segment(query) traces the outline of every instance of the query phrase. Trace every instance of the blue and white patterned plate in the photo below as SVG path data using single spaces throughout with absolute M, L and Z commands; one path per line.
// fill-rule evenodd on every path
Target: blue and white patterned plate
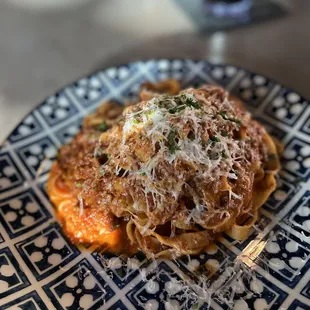
M 110 68 L 81 79 L 48 98 L 28 115 L 13 131 L 0 150 L 0 309 L 207 309 L 291 309 L 310 309 L 310 105 L 302 96 L 263 76 L 229 65 L 218 65 L 203 61 L 161 59 L 134 63 Z M 252 114 L 262 122 L 271 133 L 282 141 L 285 146 L 282 171 L 278 181 L 278 188 L 263 207 L 260 221 L 253 230 L 249 240 L 242 242 L 235 241 L 226 236 L 210 251 L 190 259 L 184 258 L 177 261 L 147 261 L 140 253 L 127 264 L 123 259 L 115 257 L 104 257 L 90 248 L 72 246 L 64 236 L 54 215 L 54 209 L 46 195 L 45 186 L 49 169 L 59 147 L 70 140 L 77 133 L 81 119 L 104 101 L 112 99 L 122 102 L 135 97 L 140 84 L 145 80 L 154 81 L 165 79 L 171 77 L 182 80 L 183 86 L 197 86 L 203 83 L 218 83 L 245 101 Z M 196 298 L 201 292 L 198 281 L 197 268 L 211 265 L 213 271 L 207 268 L 210 297 Z

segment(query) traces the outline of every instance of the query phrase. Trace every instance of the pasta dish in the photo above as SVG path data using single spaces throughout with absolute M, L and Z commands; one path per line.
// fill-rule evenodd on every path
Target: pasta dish
M 150 257 L 175 257 L 186 254 L 196 254 L 204 250 L 222 231 L 237 239 L 245 239 L 258 217 L 258 210 L 276 188 L 275 176 L 279 169 L 279 157 L 276 144 L 261 124 L 252 119 L 240 100 L 230 95 L 220 87 L 208 85 L 181 90 L 178 81 L 168 80 L 156 84 L 144 83 L 141 87 L 138 101 L 123 106 L 112 102 L 104 103 L 93 113 L 85 118 L 81 130 L 71 143 L 62 147 L 52 167 L 48 182 L 48 191 L 67 236 L 75 243 L 95 244 L 105 251 L 130 254 L 140 250 Z

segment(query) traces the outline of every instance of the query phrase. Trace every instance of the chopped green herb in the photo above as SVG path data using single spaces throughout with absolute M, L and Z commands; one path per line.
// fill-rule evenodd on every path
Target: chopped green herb
M 229 120 L 236 123 L 239 127 L 240 126 L 242 125 L 242 121 L 238 119 L 232 118 L 229 119 Z
M 276 160 L 277 159 L 277 155 L 275 154 L 269 154 L 268 157 L 269 160 Z
M 189 98 L 187 98 L 185 102 L 186 105 L 192 107 L 196 109 L 199 109 L 200 107 L 200 105 L 198 101 L 194 101 L 193 99 Z
M 139 124 L 140 122 L 136 117 L 133 121 L 133 124 Z
M 224 120 L 228 120 L 228 118 L 226 114 L 226 112 L 222 111 L 221 112 L 217 112 L 217 115 L 220 115 Z
M 170 154 L 174 154 L 176 150 L 180 150 L 179 146 L 177 145 L 176 138 L 176 134 L 174 130 L 171 130 L 168 135 L 168 146 Z
M 154 116 L 155 115 L 155 111 L 153 110 L 149 112 L 148 115 L 150 117 Z
M 224 137 L 227 137 L 228 135 L 229 134 L 225 131 L 224 131 L 220 134 Z
M 171 114 L 174 114 L 179 112 L 185 109 L 187 107 L 185 106 L 196 108 L 194 109 L 199 109 L 200 107 L 200 105 L 198 101 L 194 101 L 193 99 L 189 98 L 186 97 L 188 96 L 182 95 L 178 97 L 173 98 L 175 99 L 174 100 L 177 104 L 177 106 L 172 107 L 167 111 Z
M 103 132 L 107 130 L 108 128 L 108 126 L 104 120 L 100 125 L 98 125 L 97 129 Z
M 211 136 L 208 142 L 210 143 L 214 142 L 217 143 L 215 142 L 220 142 L 220 139 L 215 136 L 212 137 Z
M 228 157 L 225 151 L 222 151 L 221 156 L 222 154 L 222 158 L 227 159 Z
M 146 176 L 146 173 L 144 172 L 141 173 L 142 176 Z
M 170 114 L 174 114 L 179 112 L 185 109 L 186 106 L 184 105 L 180 105 L 182 106 L 176 106 L 172 108 L 171 107 L 168 111 Z
M 79 188 L 80 187 L 82 186 L 82 182 L 77 182 L 76 181 L 75 186 Z
M 121 278 L 124 278 L 125 277 L 125 273 L 123 269 L 124 268 L 120 268 L 116 270 L 117 275 Z
M 221 111 L 221 112 L 216 113 L 221 116 L 224 120 L 228 120 L 232 122 L 234 122 L 239 126 L 243 125 L 242 124 L 241 120 L 233 118 L 228 117 L 225 111 Z
M 195 303 L 197 304 L 192 305 L 192 309 L 195 310 L 199 309 L 200 304 L 199 303 Z

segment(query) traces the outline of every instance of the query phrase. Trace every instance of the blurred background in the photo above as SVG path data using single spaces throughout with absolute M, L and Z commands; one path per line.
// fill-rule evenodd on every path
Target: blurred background
M 268 76 L 310 98 L 310 0 L 304 0 L 124 0 L 0 0 L 0 122 L 1 126 L 0 139 L 3 140 L 18 122 L 37 104 L 63 86 L 86 74 L 117 64 L 144 59 L 165 57 L 205 59 L 219 63 L 230 63 Z

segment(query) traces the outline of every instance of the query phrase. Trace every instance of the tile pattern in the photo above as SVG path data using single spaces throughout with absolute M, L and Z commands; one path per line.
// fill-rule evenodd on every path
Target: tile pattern
M 113 296 L 114 292 L 98 274 L 86 259 L 79 262 L 73 267 L 54 280 L 44 286 L 45 291 L 57 309 L 63 309 L 63 307 L 68 310 L 83 309 L 97 309 L 101 306 Z
M 10 249 L 7 247 L 0 250 L 0 299 L 15 293 L 30 285 L 29 281 L 25 274 L 22 270 L 17 260 L 13 255 Z
M 289 142 L 286 146 L 283 154 L 283 158 L 285 162 L 285 167 L 284 165 L 285 170 L 299 178 L 304 180 L 308 180 L 310 175 L 310 148 L 309 141 L 302 140 L 294 137 Z
M 41 232 L 16 244 L 15 245 L 21 256 L 35 277 L 39 280 L 45 278 L 59 269 L 64 266 L 81 253 L 76 247 L 72 247 L 62 234 L 59 225 L 53 224 Z
M 55 135 L 58 139 L 61 144 L 66 144 L 68 143 L 75 137 L 79 130 L 82 122 L 82 118 L 80 118 L 74 121 L 67 124 L 60 129 L 55 132 Z
M 9 153 L 2 153 L 0 157 L 0 193 L 6 191 L 10 190 L 15 187 L 22 186 L 24 181 L 25 180 L 20 171 L 20 170 L 12 158 Z
M 111 68 L 79 80 L 46 100 L 26 117 L 11 134 L 1 148 L 0 155 L 0 309 L 7 309 L 70 309 L 171 309 L 228 309 L 231 303 L 235 303 L 237 309 L 244 307 L 248 309 L 280 309 L 283 303 L 290 309 L 309 309 L 310 297 L 309 269 L 310 263 L 310 148 L 310 105 L 303 97 L 263 76 L 229 65 L 212 64 L 206 61 L 195 61 L 187 59 L 161 59 L 134 63 Z M 242 242 L 234 240 L 225 235 L 215 247 L 198 256 L 168 262 L 160 261 L 156 264 L 140 254 L 130 260 L 130 267 L 122 257 L 105 255 L 72 245 L 63 235 L 55 219 L 51 205 L 48 201 L 44 187 L 51 162 L 55 157 L 58 145 L 68 142 L 77 132 L 83 116 L 102 102 L 113 99 L 121 102 L 125 99 L 134 99 L 140 84 L 147 80 L 153 81 L 176 77 L 181 80 L 183 86 L 197 86 L 204 83 L 216 83 L 231 89 L 232 93 L 244 100 L 257 119 L 266 125 L 267 130 L 284 143 L 283 166 L 277 189 L 271 196 L 263 208 L 261 219 L 250 233 L 250 239 Z M 218 280 L 236 263 L 244 268 L 255 268 L 255 284 L 252 277 L 238 278 L 238 272 L 227 281 L 245 280 L 233 297 L 228 286 L 223 287 L 231 300 L 221 300 L 215 291 L 210 303 L 206 300 L 198 303 L 194 291 L 197 287 L 178 286 L 185 278 L 197 281 L 200 270 L 211 279 L 210 285 Z M 184 299 L 184 289 L 188 298 Z
M 12 143 L 22 140 L 38 133 L 42 130 L 42 127 L 33 112 L 26 117 L 24 119 L 12 132 L 8 138 L 8 140 Z
M 47 306 L 44 303 L 37 293 L 37 292 L 33 291 L 31 292 L 20 297 L 19 297 L 11 302 L 8 303 L 3 305 L 2 308 L 4 310 L 13 310 L 17 309 L 26 310 L 48 310 Z
M 188 298 L 184 298 L 184 290 L 181 285 L 177 282 L 181 280 L 178 274 L 173 271 L 165 262 L 161 262 L 158 266 L 155 272 L 147 275 L 146 280 L 142 280 L 126 295 L 136 309 L 144 309 L 153 308 L 157 309 L 164 308 L 163 306 L 169 304 L 176 309 L 190 309 L 196 302 L 193 292 L 187 292 L 189 296 Z
M 264 77 L 253 73 L 246 73 L 243 77 L 232 90 L 232 93 L 243 100 L 248 104 L 253 107 L 258 107 L 263 101 L 274 87 L 275 83 Z
M 276 226 L 262 242 L 266 242 L 265 246 L 260 256 L 256 258 L 256 262 L 263 268 L 267 265 L 272 276 L 278 279 L 283 283 L 292 288 L 294 288 L 309 269 L 310 265 L 310 244 L 301 240 L 301 239 L 295 236 L 289 231 Z
M 21 147 L 16 151 L 21 161 L 34 179 L 48 172 L 51 166 L 52 162 L 55 158 L 57 153 L 57 148 L 56 146 L 49 137 L 45 137 L 41 139 Z
M 95 252 L 92 254 L 101 267 L 105 270 L 105 272 L 113 281 L 119 288 L 123 288 L 135 278 L 139 273 L 139 268 L 143 268 L 148 264 L 146 257 L 141 253 L 135 255 L 128 260 L 127 258 L 123 258 L 114 255 L 106 254 L 105 255 Z
M 273 118 L 280 122 L 284 123 L 288 125 L 294 125 L 305 111 L 308 105 L 308 103 L 299 95 L 292 91 L 282 88 L 277 95 L 265 109 L 265 112 Z
M 109 94 L 109 89 L 102 80 L 101 80 L 99 75 L 95 75 L 84 78 L 83 78 L 76 82 L 71 86 L 71 90 L 74 96 L 75 96 L 79 103 L 86 107 L 87 107 L 96 103 L 100 98 L 105 97 Z
M 51 216 L 47 209 L 42 203 L 33 190 L 28 190 L 15 195 L 1 201 L 0 206 L 0 221 L 10 238 L 14 238 L 34 229 L 48 220 Z
M 203 71 L 206 75 L 210 76 L 213 80 L 220 84 L 224 86 L 228 86 L 230 83 L 236 76 L 240 71 L 239 69 L 234 66 L 229 65 L 229 66 L 218 64 L 212 64 L 210 63 L 205 66 L 204 65 Z
M 60 123 L 71 118 L 76 115 L 78 111 L 76 107 L 73 103 L 71 98 L 69 98 L 67 91 L 62 91 L 50 97 L 44 102 L 39 106 L 38 111 L 42 118 L 43 118 L 47 125 L 52 126 Z

